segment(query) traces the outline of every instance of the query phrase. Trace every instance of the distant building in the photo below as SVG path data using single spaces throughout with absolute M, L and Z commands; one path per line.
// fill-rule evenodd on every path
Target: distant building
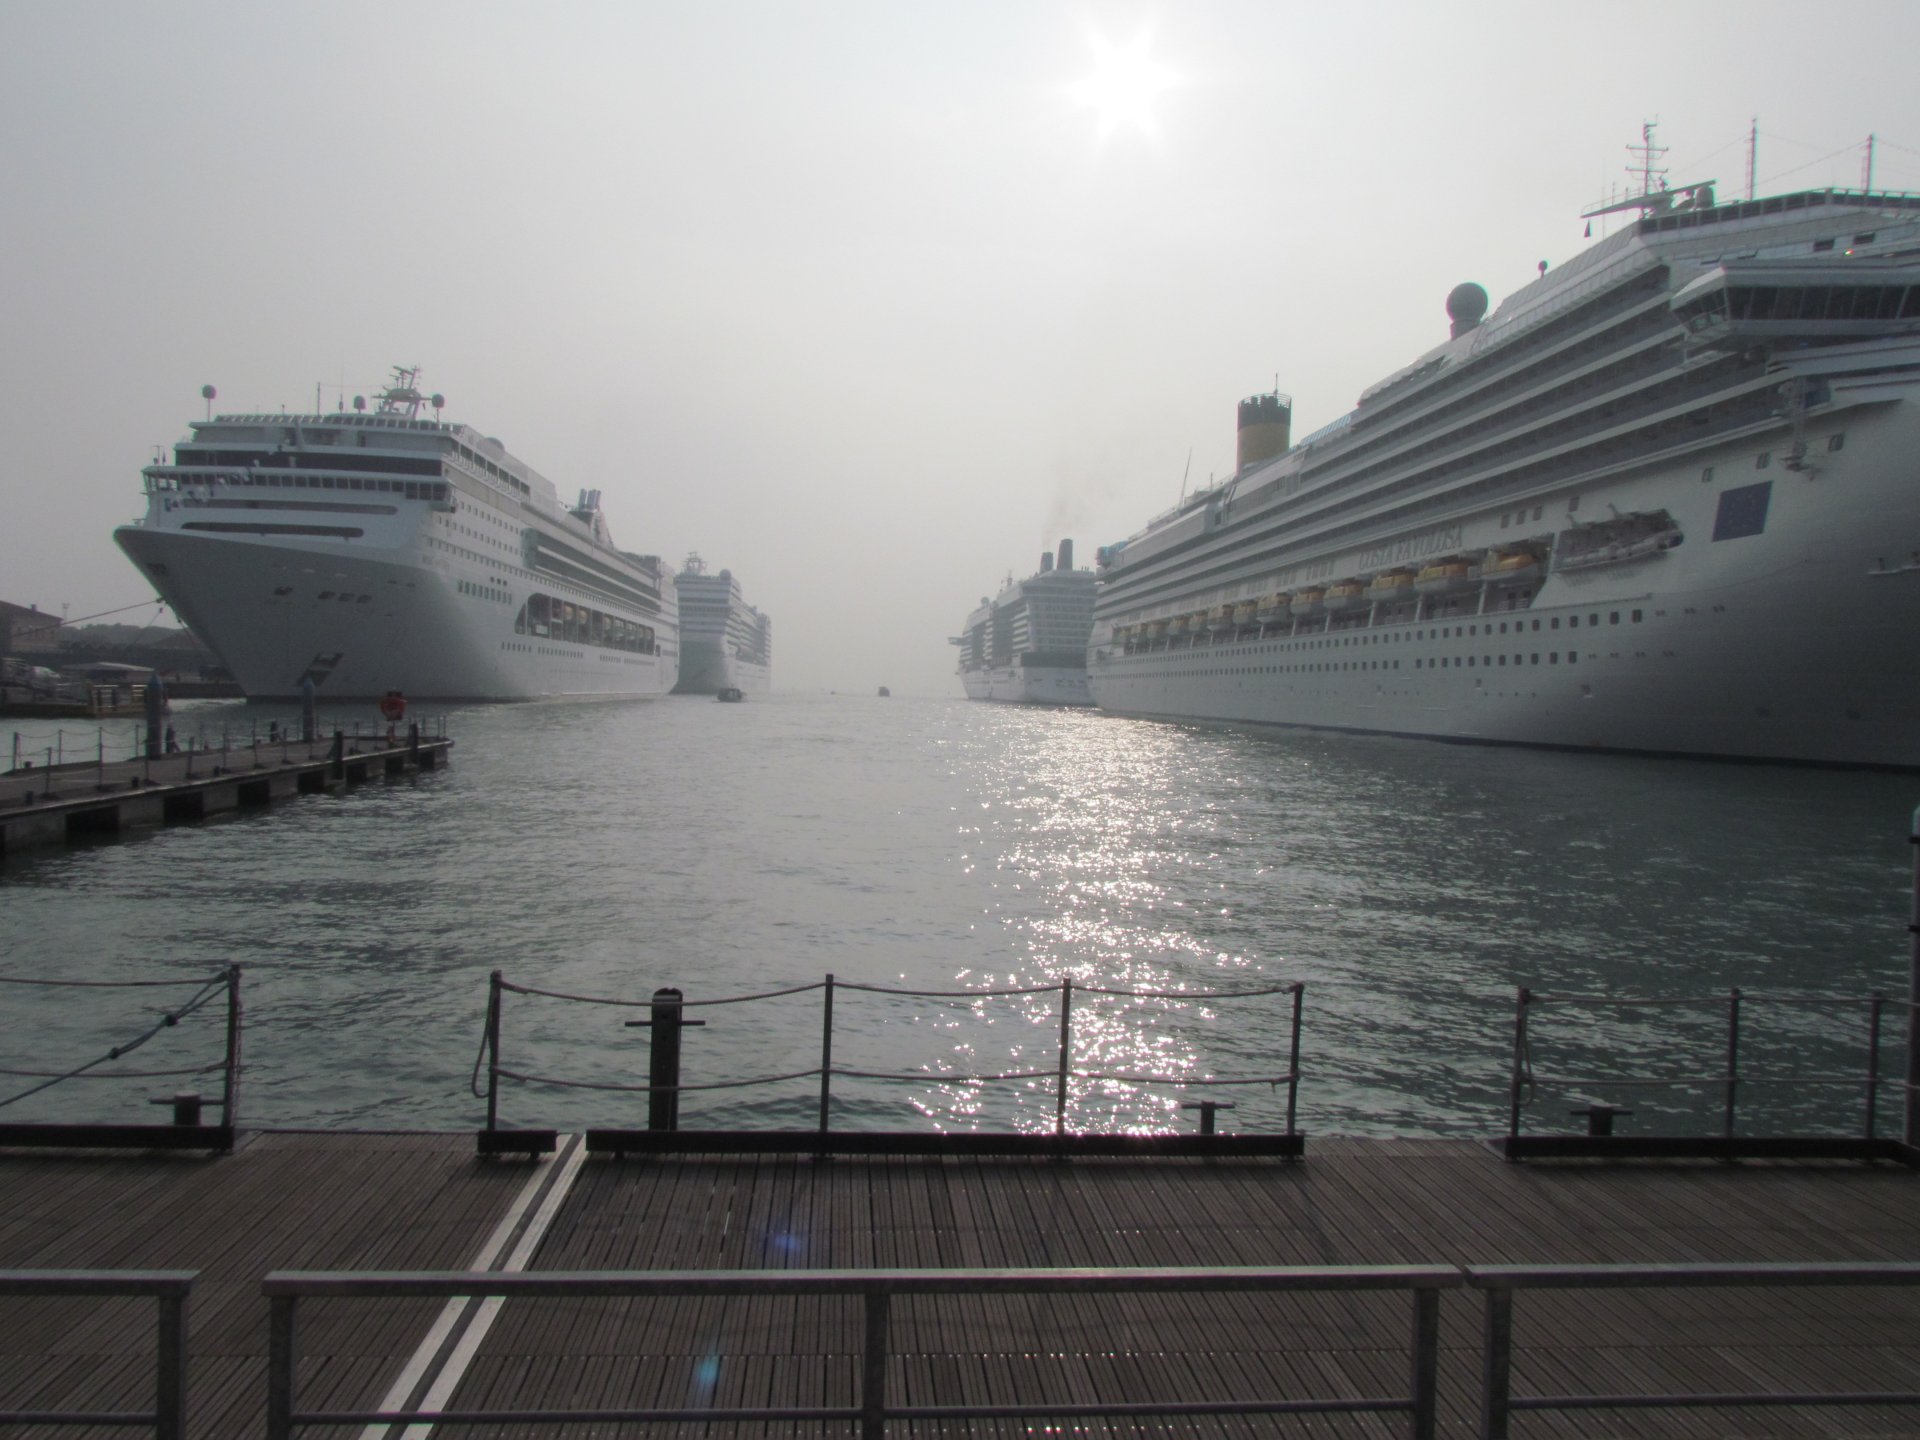
M 41 612 L 34 606 L 23 607 L 0 600 L 0 654 L 19 655 L 54 653 L 58 651 L 60 634 L 64 621 L 60 617 Z

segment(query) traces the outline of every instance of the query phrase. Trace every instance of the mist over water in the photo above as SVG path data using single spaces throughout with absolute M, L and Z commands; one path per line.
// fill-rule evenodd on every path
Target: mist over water
M 470 1088 L 492 969 L 526 987 L 642 1003 L 660 985 L 700 1002 L 835 980 L 834 1066 L 913 1079 L 834 1078 L 833 1123 L 850 1128 L 1047 1128 L 1054 1120 L 1062 980 L 1073 979 L 1071 1069 L 1194 1083 L 1073 1079 L 1067 1123 L 1081 1129 L 1191 1128 L 1181 1099 L 1233 1100 L 1224 1128 L 1272 1131 L 1285 1123 L 1285 1086 L 1226 1084 L 1286 1074 L 1291 997 L 1203 1000 L 1189 994 L 1304 984 L 1299 1126 L 1309 1134 L 1491 1134 L 1506 1127 L 1516 986 L 1573 997 L 1706 997 L 1705 1007 L 1544 1004 L 1533 1012 L 1531 1129 L 1569 1129 L 1568 1109 L 1600 1097 L 1635 1107 L 1638 1132 L 1718 1128 L 1728 987 L 1741 987 L 1742 1132 L 1858 1130 L 1869 991 L 1905 992 L 1913 780 L 1902 777 L 1583 756 L 1305 733 L 1183 726 L 947 700 L 780 693 L 730 707 L 691 697 L 648 704 L 481 706 L 446 716 L 456 746 L 450 770 L 118 841 L 9 859 L 0 873 L 0 975 L 89 980 L 201 976 L 235 961 L 247 967 L 243 1125 L 467 1129 L 485 1114 Z M 501 1064 L 524 1074 L 616 1087 L 646 1080 L 645 1010 L 508 995 Z M 146 1030 L 179 992 L 5 988 L 0 1067 L 65 1071 Z M 821 1064 L 823 993 L 817 987 L 773 1000 L 692 1010 L 682 1079 L 694 1086 L 812 1069 Z M 818 1120 L 818 1078 L 686 1094 L 682 1125 L 807 1126 Z M 503 1124 L 643 1125 L 644 1094 L 513 1081 L 503 1091 Z M 0 1118 L 154 1120 L 145 1100 L 192 1084 L 159 1078 L 59 1084 Z M 222 1010 L 216 1002 L 120 1064 L 153 1070 L 218 1059 Z M 178 710 L 181 734 L 241 735 L 284 712 L 207 704 Z M 1549 1082 L 1629 1075 L 1681 1081 L 1627 1092 Z M 1883 1072 L 1893 1077 L 1905 1014 L 1888 1006 Z M 957 998 L 917 998 L 849 986 L 969 992 Z M 1091 995 L 1087 989 L 1186 993 L 1172 998 Z M 961 1075 L 1038 1072 L 983 1085 Z M 0 1098 L 38 1082 L 5 1075 Z

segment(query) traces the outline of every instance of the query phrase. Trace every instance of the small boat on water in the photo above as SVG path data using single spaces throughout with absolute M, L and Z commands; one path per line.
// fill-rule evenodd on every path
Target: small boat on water
M 878 689 L 878 698 L 888 698 L 891 694 L 890 688 L 882 684 Z
M 726 686 L 718 689 L 715 695 L 718 701 L 724 703 L 738 703 L 744 700 L 744 693 L 739 687 Z

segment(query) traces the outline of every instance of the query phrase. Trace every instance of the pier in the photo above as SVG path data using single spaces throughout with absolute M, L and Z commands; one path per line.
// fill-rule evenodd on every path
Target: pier
M 902 1410 L 974 1406 L 977 1419 L 915 1422 L 910 1433 L 1025 1433 L 1056 1407 L 1190 1406 L 1194 1414 L 1073 1422 L 1077 1433 L 1406 1435 L 1419 1431 L 1421 1297 L 1431 1298 L 1430 1435 L 1594 1435 L 1591 1413 L 1528 1408 L 1537 1398 L 1622 1393 L 1670 1400 L 1604 1417 L 1604 1433 L 1869 1436 L 1912 1432 L 1915 1409 L 1859 1397 L 1920 1391 L 1920 1175 L 1902 1166 L 1805 1162 L 1509 1163 L 1476 1141 L 1319 1139 L 1306 1160 L 731 1156 L 636 1160 L 589 1157 L 575 1135 L 543 1161 L 476 1158 L 470 1135 L 247 1134 L 227 1157 L 17 1153 L 0 1158 L 0 1272 L 104 1268 L 193 1272 L 186 1312 L 185 1433 L 197 1440 L 270 1434 L 270 1402 L 290 1416 L 550 1411 L 711 1413 L 707 1434 L 768 1434 L 770 1421 L 718 1422 L 726 1412 L 830 1410 L 844 1418 L 817 1433 L 909 1434 Z M 0 1295 L 0 1411 L 143 1411 L 155 1405 L 156 1314 L 152 1300 Z M 1364 1402 L 1321 1417 L 1231 1413 L 1252 1402 Z M 1775 1397 L 1708 1412 L 1671 1398 L 1679 1394 Z M 293 1363 L 288 1387 L 269 1375 L 276 1334 Z M 1784 1404 L 1795 1391 L 1855 1397 L 1850 1405 Z M 483 1433 L 546 1436 L 563 1428 L 521 1421 Z M 1488 1375 L 1503 1379 L 1506 1406 L 1488 1419 Z M 873 1364 L 872 1290 L 887 1291 Z M 877 1375 L 883 1418 L 860 1419 Z M 496 1306 L 459 1297 L 491 1288 L 508 1296 Z
M 62 845 L 246 809 L 260 809 L 297 796 L 332 792 L 377 778 L 396 777 L 443 768 L 449 761 L 453 742 L 444 735 L 423 736 L 414 725 L 403 735 L 333 733 L 306 739 L 276 736 L 268 741 L 257 737 L 212 748 L 188 748 L 109 762 L 102 751 L 93 760 L 17 767 L 0 775 L 0 859 L 37 847 Z

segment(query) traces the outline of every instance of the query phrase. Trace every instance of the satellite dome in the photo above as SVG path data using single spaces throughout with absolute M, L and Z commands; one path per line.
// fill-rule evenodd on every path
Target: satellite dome
M 1486 290 L 1477 283 L 1464 282 L 1451 289 L 1446 301 L 1446 310 L 1452 322 L 1452 334 L 1456 337 L 1476 327 L 1485 317 L 1489 302 Z

